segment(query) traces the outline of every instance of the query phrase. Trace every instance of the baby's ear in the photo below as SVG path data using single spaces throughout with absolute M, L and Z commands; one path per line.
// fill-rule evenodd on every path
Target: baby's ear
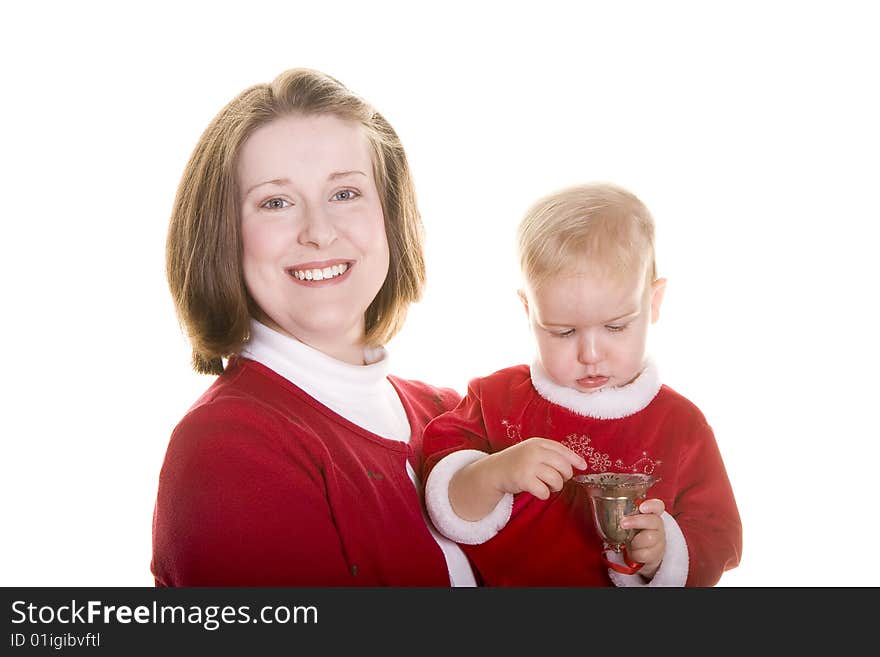
M 529 317 L 529 308 L 528 299 L 525 293 L 522 289 L 517 289 L 517 293 L 523 305 L 527 317 Z
M 658 278 L 652 283 L 651 300 L 651 322 L 653 323 L 657 321 L 659 317 L 660 306 L 664 297 L 667 281 L 665 278 Z

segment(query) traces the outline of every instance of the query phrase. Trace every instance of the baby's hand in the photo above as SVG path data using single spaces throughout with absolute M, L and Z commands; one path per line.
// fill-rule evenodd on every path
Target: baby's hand
M 485 459 L 487 467 L 490 459 L 496 487 L 504 493 L 528 492 L 542 500 L 548 499 L 551 493 L 561 490 L 565 482 L 573 476 L 573 468 L 584 469 L 588 466 L 582 457 L 567 447 L 556 441 L 537 437 L 532 437 L 493 454 Z
M 642 502 L 639 508 L 641 513 L 625 516 L 620 523 L 623 529 L 638 529 L 628 548 L 628 553 L 631 559 L 644 563 L 639 573 L 649 578 L 653 577 L 660 565 L 665 554 L 666 540 L 665 531 L 661 515 L 665 509 L 663 501 L 659 499 L 649 499 Z

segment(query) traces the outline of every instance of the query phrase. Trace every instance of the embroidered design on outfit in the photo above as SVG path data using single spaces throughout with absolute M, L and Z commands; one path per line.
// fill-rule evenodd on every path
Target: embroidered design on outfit
M 640 472 L 646 474 L 653 474 L 656 467 L 662 464 L 662 461 L 650 459 L 644 451 L 642 454 L 642 458 L 638 460 L 630 467 L 633 472 Z
M 501 422 L 505 429 L 507 438 L 513 443 L 518 443 L 523 441 L 521 434 L 521 424 L 511 424 L 505 418 Z
M 580 455 L 588 462 L 588 469 L 597 472 L 606 472 L 611 468 L 612 460 L 609 454 L 596 449 L 590 444 L 591 440 L 588 436 L 581 434 L 569 434 L 561 443 Z M 642 457 L 628 466 L 619 458 L 613 461 L 613 465 L 615 470 L 647 474 L 653 474 L 657 466 L 661 465 L 663 461 L 651 459 L 646 452 L 642 452 Z

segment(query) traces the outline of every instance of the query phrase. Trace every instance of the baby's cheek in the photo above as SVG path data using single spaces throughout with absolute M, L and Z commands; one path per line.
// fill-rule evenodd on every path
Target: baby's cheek
M 553 381 L 559 385 L 564 386 L 569 386 L 573 378 L 573 369 L 570 364 L 558 358 L 551 362 L 549 368 L 545 363 L 545 368 Z
M 576 363 L 573 359 L 567 355 L 562 345 L 546 344 L 542 345 L 542 362 L 549 375 L 559 383 L 568 379 L 572 372 Z

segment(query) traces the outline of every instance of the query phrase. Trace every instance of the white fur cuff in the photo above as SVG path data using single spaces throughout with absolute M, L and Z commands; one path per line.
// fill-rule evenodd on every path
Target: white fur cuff
M 461 518 L 454 512 L 449 501 L 448 492 L 450 479 L 462 468 L 488 455 L 478 450 L 459 450 L 445 457 L 435 465 L 428 478 L 425 489 L 425 502 L 430 519 L 438 530 L 446 537 L 456 542 L 471 545 L 484 543 L 496 535 L 508 522 L 512 511 L 513 495 L 509 493 L 505 494 L 492 511 L 479 521 L 468 521 Z
M 625 575 L 609 569 L 609 575 L 616 586 L 621 587 L 646 586 L 653 587 L 684 587 L 687 580 L 689 565 L 689 558 L 686 541 L 679 526 L 673 517 L 664 511 L 661 516 L 666 536 L 666 551 L 660 566 L 652 579 L 648 581 L 638 573 L 631 575 Z M 624 563 L 621 555 L 609 551 L 605 553 L 612 562 Z

